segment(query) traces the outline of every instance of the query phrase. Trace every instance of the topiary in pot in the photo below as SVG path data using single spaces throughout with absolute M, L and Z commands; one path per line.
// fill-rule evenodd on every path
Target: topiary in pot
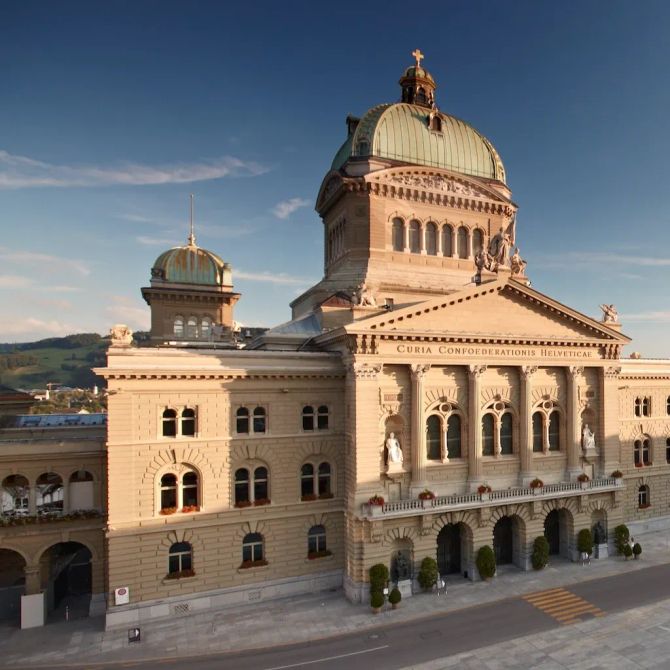
M 590 556 L 593 551 L 593 539 L 592 534 L 590 529 L 583 529 L 579 531 L 577 538 L 577 547 L 580 554 L 586 553 Z
M 387 585 L 389 577 L 389 572 L 388 567 L 384 564 L 380 563 L 372 566 L 369 570 L 370 591 L 377 591 L 381 593 Z
M 370 604 L 372 609 L 374 613 L 378 613 L 384 604 L 384 596 L 382 592 L 378 591 L 371 591 L 370 596 Z
M 477 554 L 476 563 L 480 576 L 485 580 L 492 578 L 495 574 L 496 568 L 495 556 L 493 550 L 488 544 L 479 549 Z
M 392 589 L 389 595 L 388 599 L 391 604 L 393 609 L 397 609 L 397 608 L 402 598 L 402 596 L 400 591 L 397 587 Z
M 532 565 L 535 570 L 541 570 L 548 564 L 549 554 L 549 544 L 545 536 L 542 535 L 535 538 L 533 545 L 533 549 L 531 559 Z
M 632 552 L 633 554 L 635 559 L 638 559 L 640 555 L 642 552 L 641 546 L 638 542 L 633 545 Z
M 422 560 L 419 573 L 417 578 L 421 587 L 426 590 L 432 588 L 434 584 L 436 584 L 438 576 L 438 569 L 436 560 L 430 557 L 426 557 Z
M 630 534 L 629 530 L 625 524 L 622 524 L 615 527 L 614 531 L 614 535 L 615 545 L 617 550 L 619 554 L 625 554 L 625 546 L 629 546 L 628 545 Z
M 633 550 L 628 543 L 623 548 L 623 554 L 626 560 L 632 556 L 633 554 Z

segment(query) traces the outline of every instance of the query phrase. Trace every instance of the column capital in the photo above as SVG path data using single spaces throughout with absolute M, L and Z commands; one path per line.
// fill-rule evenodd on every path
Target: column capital
M 569 373 L 573 378 L 584 373 L 584 366 L 568 366 L 568 369 L 567 367 Z
M 413 380 L 421 381 L 426 373 L 430 370 L 432 364 L 410 364 L 410 370 Z
M 377 363 L 373 364 L 358 362 L 354 362 L 347 365 L 347 375 L 354 377 L 357 380 L 376 380 L 378 374 L 383 370 L 383 363 Z
M 487 369 L 487 365 L 483 364 L 469 364 L 468 367 L 468 374 L 471 379 L 475 379 L 480 377 Z
M 521 366 L 520 369 L 522 377 L 526 380 L 530 379 L 538 370 L 538 366 Z
M 622 368 L 618 366 L 610 366 L 603 368 L 603 372 L 604 378 L 608 379 L 612 379 L 616 378 L 620 375 Z

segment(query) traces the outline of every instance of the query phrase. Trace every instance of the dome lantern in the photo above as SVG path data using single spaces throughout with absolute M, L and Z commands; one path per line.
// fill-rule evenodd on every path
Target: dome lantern
M 399 81 L 402 91 L 401 102 L 409 104 L 413 104 L 431 109 L 435 107 L 434 92 L 436 88 L 436 84 L 432 76 L 420 64 L 424 56 L 419 49 L 415 49 L 412 54 L 416 60 L 416 65 L 407 68 Z

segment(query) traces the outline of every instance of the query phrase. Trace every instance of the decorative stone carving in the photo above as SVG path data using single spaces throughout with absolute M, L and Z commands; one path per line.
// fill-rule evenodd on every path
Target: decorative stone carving
M 487 365 L 483 364 L 472 364 L 468 366 L 468 373 L 471 378 L 477 378 L 481 376 L 487 369 Z
M 584 367 L 582 366 L 569 366 L 568 369 L 569 372 L 572 377 L 576 377 L 584 373 Z
M 413 378 L 417 380 L 422 380 L 425 375 L 429 370 L 431 366 L 430 364 L 410 364 L 410 371 Z
M 614 323 L 618 322 L 618 312 L 613 304 L 608 305 L 603 303 L 600 308 L 603 312 L 602 322 L 607 323 Z
M 405 186 L 416 187 L 468 196 L 483 197 L 491 197 L 486 194 L 468 185 L 436 175 L 396 174 L 390 177 L 389 181 Z
M 585 452 L 595 450 L 596 446 L 595 441 L 595 435 L 590 429 L 588 424 L 584 424 L 582 431 L 582 446 Z
M 603 373 L 605 378 L 612 379 L 617 378 L 620 374 L 622 368 L 617 366 L 611 366 L 603 369 Z
M 538 370 L 538 366 L 521 366 L 521 374 L 523 378 L 527 380 L 531 378 Z
M 352 363 L 347 367 L 347 372 L 355 377 L 356 380 L 376 380 L 383 367 L 383 363 L 373 364 L 373 365 L 366 363 Z
M 512 277 L 525 276 L 525 269 L 528 263 L 520 256 L 518 247 L 515 247 L 514 254 L 510 257 L 511 275 Z
M 492 258 L 496 266 L 509 266 L 509 256 L 511 248 L 513 244 L 513 240 L 509 232 L 505 231 L 502 227 L 499 232 L 489 241 L 488 253 Z
M 377 307 L 377 302 L 375 296 L 371 290 L 367 286 L 365 282 L 362 282 L 354 292 L 353 297 L 354 304 L 360 307 Z
M 125 324 L 116 324 L 110 329 L 111 345 L 113 347 L 128 347 L 132 345 L 133 335 L 132 331 Z

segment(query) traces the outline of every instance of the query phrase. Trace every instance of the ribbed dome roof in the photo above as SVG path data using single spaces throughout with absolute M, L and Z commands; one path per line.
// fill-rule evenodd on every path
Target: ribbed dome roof
M 232 285 L 230 265 L 212 252 L 201 248 L 194 244 L 188 244 L 184 246 L 175 247 L 161 254 L 156 260 L 151 270 L 152 280 L 160 280 L 171 283 L 193 284 L 211 286 Z
M 413 164 L 448 169 L 465 174 L 506 182 L 505 171 L 500 157 L 491 142 L 470 125 L 455 117 L 419 105 L 404 103 L 378 105 L 369 110 L 361 119 L 356 129 L 347 139 L 338 152 L 332 164 L 332 169 L 339 169 L 351 157 L 373 156 Z M 430 115 L 438 116 L 441 122 L 441 131 L 431 130 Z

